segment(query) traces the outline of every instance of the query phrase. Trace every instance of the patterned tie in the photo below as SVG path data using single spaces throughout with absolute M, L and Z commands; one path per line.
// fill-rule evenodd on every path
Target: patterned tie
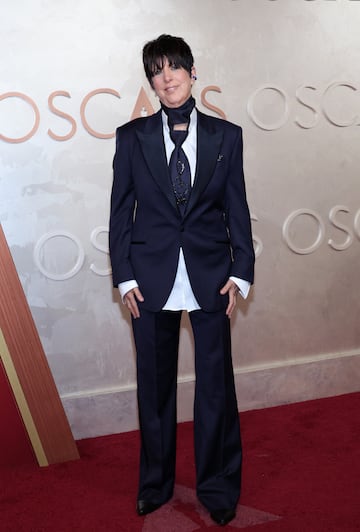
M 170 136 L 175 145 L 174 149 L 171 155 L 169 165 L 170 175 L 175 196 L 178 207 L 181 214 L 184 215 L 191 189 L 191 176 L 189 162 L 182 147 L 182 145 L 187 136 L 187 130 L 175 130 L 170 126 Z

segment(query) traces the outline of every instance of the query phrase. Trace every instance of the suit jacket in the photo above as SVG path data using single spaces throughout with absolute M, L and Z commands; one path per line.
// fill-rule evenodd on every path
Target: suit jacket
M 177 207 L 168 169 L 163 137 L 161 111 L 151 116 L 136 119 L 118 128 L 116 134 L 116 151 L 113 164 L 114 178 L 111 199 L 110 230 L 109 241 L 114 287 L 125 280 L 136 279 L 145 301 L 138 306 L 151 311 L 160 311 L 167 300 L 173 285 L 177 268 L 180 247 L 182 247 L 192 289 L 197 300 L 204 311 L 212 312 L 227 306 L 228 296 L 220 296 L 219 291 L 231 275 L 253 282 L 254 270 L 254 257 L 249 210 L 247 205 L 243 171 L 241 128 L 224 120 L 206 115 L 198 111 L 197 134 L 197 160 L 195 178 L 185 215 L 181 215 Z

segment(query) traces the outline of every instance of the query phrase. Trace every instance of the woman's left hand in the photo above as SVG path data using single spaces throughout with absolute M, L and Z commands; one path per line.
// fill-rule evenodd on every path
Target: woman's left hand
M 226 314 L 230 320 L 233 310 L 235 309 L 236 303 L 236 297 L 239 291 L 239 289 L 235 282 L 230 279 L 229 279 L 222 289 L 220 290 L 220 294 L 224 296 L 227 292 L 229 295 L 229 302 L 226 310 Z

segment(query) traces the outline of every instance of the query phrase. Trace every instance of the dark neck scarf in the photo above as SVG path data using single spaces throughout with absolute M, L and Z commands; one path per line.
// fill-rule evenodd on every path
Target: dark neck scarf
M 161 107 L 165 113 L 168 117 L 168 122 L 169 126 L 173 126 L 175 124 L 182 124 L 190 122 L 190 116 L 193 109 L 195 105 L 195 100 L 191 95 L 188 100 L 178 108 L 170 108 L 161 103 Z

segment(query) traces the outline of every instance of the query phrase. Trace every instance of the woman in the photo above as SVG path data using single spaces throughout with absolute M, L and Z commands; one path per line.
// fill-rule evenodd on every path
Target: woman
M 182 38 L 162 35 L 143 47 L 143 62 L 146 75 L 161 104 L 161 110 L 149 117 L 136 119 L 118 128 L 110 218 L 110 250 L 114 286 L 119 287 L 124 302 L 131 313 L 137 356 L 138 399 L 141 439 L 140 476 L 137 509 L 139 515 L 144 515 L 157 509 L 172 497 L 175 477 L 176 431 L 176 389 L 179 330 L 182 310 L 188 311 L 194 335 L 196 379 L 194 413 L 194 430 L 197 488 L 197 496 L 217 524 L 225 525 L 234 518 L 240 492 L 242 451 L 231 355 L 230 318 L 235 306 L 238 291 L 246 298 L 253 279 L 254 258 L 249 211 L 246 199 L 242 162 L 242 134 L 240 128 L 226 121 L 206 115 L 197 110 L 191 92 L 196 75 L 191 49 Z

